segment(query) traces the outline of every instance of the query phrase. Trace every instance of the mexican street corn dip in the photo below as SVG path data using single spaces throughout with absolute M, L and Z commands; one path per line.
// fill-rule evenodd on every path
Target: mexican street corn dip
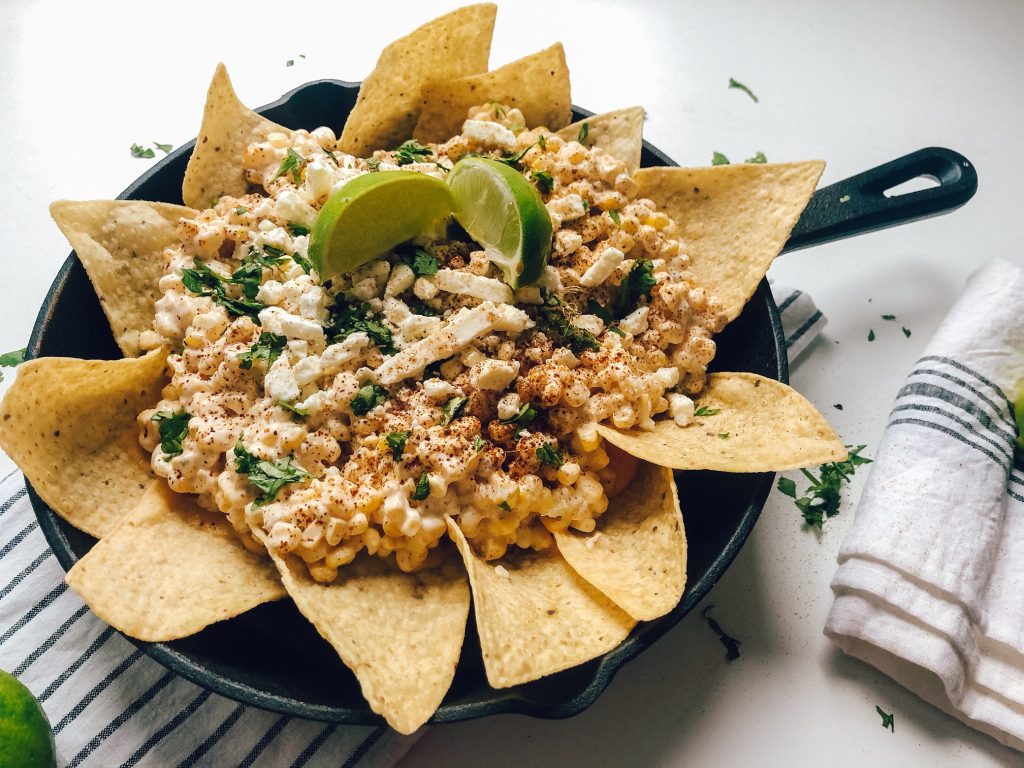
M 674 220 L 641 196 L 623 163 L 581 137 L 567 141 L 543 127 L 526 128 L 520 110 L 490 102 L 471 109 L 460 134 L 441 144 L 406 143 L 363 159 L 341 152 L 330 128 L 275 133 L 245 150 L 246 180 L 260 191 L 213 201 L 211 207 L 176 224 L 179 244 L 167 249 L 154 327 L 141 335 L 142 348 L 169 347 L 171 380 L 157 405 L 140 413 L 141 443 L 152 455 L 152 468 L 175 492 L 197 494 L 202 507 L 223 512 L 249 546 L 299 555 L 317 581 L 328 582 L 361 551 L 393 560 L 405 572 L 430 567 L 450 514 L 481 557 L 493 561 L 512 547 L 541 550 L 552 546 L 552 530 L 593 531 L 611 496 L 629 480 L 630 456 L 613 463 L 595 425 L 648 429 L 661 417 L 686 425 L 695 416 L 691 396 L 701 391 L 715 347 L 712 337 L 728 320 L 720 302 L 697 283 Z M 464 156 L 493 157 L 515 168 L 539 190 L 553 229 L 551 253 L 538 281 L 513 290 L 487 252 L 452 222 L 350 272 L 322 281 L 309 255 L 311 230 L 328 196 L 358 176 L 392 169 L 444 178 Z

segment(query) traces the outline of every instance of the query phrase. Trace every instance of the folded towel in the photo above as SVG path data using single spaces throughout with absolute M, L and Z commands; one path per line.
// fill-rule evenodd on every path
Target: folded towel
M 839 567 L 831 585 L 836 596 L 824 632 L 846 652 L 871 664 L 933 704 L 1009 746 L 1024 751 L 1024 464 L 1015 466 L 1015 423 L 1011 399 L 1024 383 L 1024 270 L 997 259 L 975 273 L 899 392 L 849 532 L 839 551 Z

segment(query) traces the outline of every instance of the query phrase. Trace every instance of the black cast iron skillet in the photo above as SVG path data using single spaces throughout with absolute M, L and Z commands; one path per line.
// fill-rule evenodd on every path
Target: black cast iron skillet
M 662 619 L 640 623 L 621 645 L 598 659 L 537 681 L 501 691 L 487 686 L 473 616 L 469 619 L 462 657 L 450 690 L 432 722 L 455 721 L 503 712 L 517 712 L 547 718 L 569 717 L 590 705 L 609 683 L 617 670 L 680 620 L 712 589 L 749 534 L 772 486 L 774 474 L 730 474 L 694 471 L 677 474 L 689 541 L 687 590 L 679 605 Z M 285 714 L 353 724 L 382 723 L 369 709 L 352 674 L 290 602 L 282 599 L 178 641 L 153 644 L 131 641 L 165 666 L 204 687 L 237 700 Z M 934 148 L 919 151 L 816 192 L 785 247 L 792 250 L 949 211 L 967 202 L 978 184 L 972 164 L 952 150 Z M 28 346 L 28 357 L 55 356 L 103 359 L 121 358 L 91 284 L 73 252 L 58 274 L 41 309 Z M 783 328 L 765 280 L 742 313 L 719 337 L 714 370 L 749 371 L 788 381 Z M 358 84 L 329 80 L 307 83 L 258 111 L 284 126 L 311 129 L 324 124 L 339 132 L 356 99 Z M 180 203 L 182 180 L 193 141 L 171 153 L 123 192 L 118 198 Z M 95 542 L 60 519 L 30 489 L 30 496 L 44 533 L 63 567 L 68 570 Z M 892 198 L 883 195 L 887 189 L 921 175 L 933 177 L 940 186 Z M 677 165 L 645 141 L 642 165 Z M 576 108 L 576 119 L 592 114 Z

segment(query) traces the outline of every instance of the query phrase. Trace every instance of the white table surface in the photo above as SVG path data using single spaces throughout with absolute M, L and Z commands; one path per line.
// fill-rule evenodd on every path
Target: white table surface
M 528 0 L 499 10 L 491 61 L 500 64 L 560 40 L 565 44 L 576 103 L 598 112 L 638 103 L 647 108 L 646 137 L 683 165 L 705 165 L 715 149 L 738 161 L 761 149 L 771 161 L 826 158 L 825 185 L 924 146 L 943 145 L 964 153 L 978 168 L 980 183 L 975 200 L 951 215 L 787 255 L 774 264 L 769 276 L 809 291 L 829 318 L 828 328 L 793 371 L 792 382 L 827 414 L 846 443 L 866 443 L 872 456 L 896 391 L 972 270 L 994 255 L 1021 262 L 1019 173 L 1023 165 L 1024 4 L 942 2 L 733 3 Z M 822 635 L 836 553 L 866 474 L 862 470 L 845 496 L 843 512 L 818 535 L 803 529 L 793 502 L 774 491 L 749 542 L 707 600 L 724 629 L 742 641 L 742 657 L 730 665 L 717 638 L 696 611 L 623 670 L 591 709 L 566 721 L 545 721 L 511 714 L 432 728 L 401 765 L 595 765 L 984 766 L 1020 764 L 1024 758 L 935 710 L 870 668 L 841 655 Z M 127 148 L 134 142 L 184 143 L 196 134 L 209 78 L 217 61 L 226 62 L 241 98 L 255 107 L 308 80 L 325 77 L 359 80 L 371 69 L 382 46 L 456 3 L 390 2 L 295 5 L 279 2 L 76 3 L 53 0 L 5 0 L 0 7 L 0 111 L 3 245 L 0 251 L 0 352 L 24 346 L 43 296 L 69 249 L 46 211 L 51 199 L 112 198 L 155 161 L 132 159 Z M 731 76 L 751 86 L 761 102 L 725 87 Z M 895 713 L 895 734 L 883 729 L 874 705 Z M 0 474 L 13 466 L 2 457 Z

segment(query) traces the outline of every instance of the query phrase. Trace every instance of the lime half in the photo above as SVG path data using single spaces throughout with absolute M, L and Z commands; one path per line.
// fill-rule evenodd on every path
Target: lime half
M 550 251 L 552 232 L 551 219 L 537 190 L 522 174 L 506 164 L 487 158 L 469 157 L 457 162 L 448 176 L 447 181 L 454 199 L 456 219 L 471 237 L 483 247 L 491 261 L 501 269 L 506 283 L 514 289 L 533 282 L 541 276 Z
M 443 181 L 421 173 L 397 170 L 373 172 L 356 177 L 342 186 L 329 197 L 318 215 L 310 238 L 309 257 L 323 280 L 340 273 L 350 272 L 365 263 L 383 255 L 396 246 L 432 229 L 438 222 L 451 214 L 453 206 L 451 194 Z
M 27 768 L 52 768 L 56 766 L 54 739 L 46 716 L 41 706 L 28 689 L 10 674 L 0 671 L 0 766 L 23 766 Z

